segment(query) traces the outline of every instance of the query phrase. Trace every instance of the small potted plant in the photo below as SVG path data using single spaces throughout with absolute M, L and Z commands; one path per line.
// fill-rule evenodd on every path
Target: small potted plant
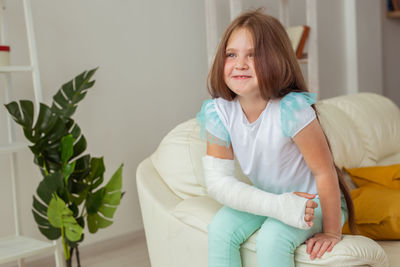
M 50 240 L 58 240 L 61 236 L 67 267 L 72 266 L 72 256 L 75 251 L 78 266 L 81 267 L 78 246 L 84 239 L 83 229 L 87 226 L 90 233 L 96 233 L 98 229 L 110 226 L 113 222 L 113 217 L 123 195 L 122 191 L 122 164 L 112 176 L 110 180 L 103 186 L 105 168 L 102 156 L 97 158 L 85 153 L 87 142 L 78 125 L 72 118 L 78 104 L 86 95 L 88 90 L 94 85 L 95 81 L 91 79 L 97 68 L 82 73 L 63 85 L 54 96 L 51 107 L 41 103 L 36 121 L 34 123 L 34 106 L 32 101 L 22 100 L 4 105 L 15 122 L 22 126 L 24 134 L 30 143 L 29 147 L 34 156 L 34 163 L 38 166 L 43 177 L 37 188 L 36 193 L 33 197 L 33 205 L 32 212 L 40 232 Z

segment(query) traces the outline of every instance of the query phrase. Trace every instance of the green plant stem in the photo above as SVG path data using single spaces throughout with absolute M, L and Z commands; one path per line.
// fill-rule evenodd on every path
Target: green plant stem
M 65 258 L 67 261 L 70 259 L 70 255 L 69 251 L 68 246 L 66 243 L 64 229 L 64 227 L 61 227 L 61 231 L 63 246 L 64 250 Z
M 74 247 L 70 247 L 70 251 L 69 249 L 70 255 L 70 259 L 69 260 L 71 261 L 71 265 L 72 263 L 73 257 Z
M 49 174 L 46 167 L 45 162 L 43 165 L 44 172 L 45 170 L 45 175 L 47 176 Z
M 76 257 L 78 266 L 76 267 L 81 267 L 80 260 L 80 256 L 78 246 L 77 244 L 76 248 L 76 252 L 75 250 L 76 254 Z

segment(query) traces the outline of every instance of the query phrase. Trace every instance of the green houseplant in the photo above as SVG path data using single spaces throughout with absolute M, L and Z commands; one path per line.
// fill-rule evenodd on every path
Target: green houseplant
M 107 183 L 103 186 L 105 168 L 103 158 L 92 157 L 88 154 L 84 154 L 87 144 L 86 140 L 78 125 L 71 117 L 76 110 L 78 104 L 85 96 L 88 90 L 94 85 L 95 81 L 91 79 L 97 68 L 82 73 L 63 85 L 54 96 L 52 106 L 41 103 L 36 121 L 34 123 L 34 106 L 32 101 L 22 100 L 4 105 L 15 122 L 22 126 L 24 134 L 31 144 L 29 147 L 34 156 L 34 163 L 38 166 L 43 177 L 37 188 L 36 193 L 33 197 L 33 215 L 41 233 L 52 241 L 61 237 L 64 249 L 64 253 L 67 266 L 72 266 L 72 256 L 75 250 L 78 267 L 80 263 L 78 244 L 84 240 L 83 230 L 87 224 L 90 233 L 96 233 L 98 229 L 110 226 L 113 222 L 113 217 L 122 196 L 122 164 Z

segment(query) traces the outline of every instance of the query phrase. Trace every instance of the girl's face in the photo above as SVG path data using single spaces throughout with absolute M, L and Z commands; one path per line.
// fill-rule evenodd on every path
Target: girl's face
M 224 70 L 224 81 L 229 88 L 239 96 L 258 96 L 260 93 L 254 65 L 254 47 L 251 34 L 247 29 L 240 28 L 233 31 L 227 43 L 226 50 Z

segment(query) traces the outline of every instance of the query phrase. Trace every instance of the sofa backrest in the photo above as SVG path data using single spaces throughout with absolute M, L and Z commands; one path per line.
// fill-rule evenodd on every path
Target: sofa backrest
M 335 162 L 340 167 L 344 166 L 349 168 L 374 165 L 387 156 L 398 155 L 400 160 L 400 112 L 397 106 L 388 99 L 379 95 L 367 93 L 343 96 L 317 102 L 317 108 L 320 121 L 330 143 Z M 207 194 L 205 187 L 201 158 L 206 154 L 206 142 L 200 138 L 200 128 L 194 118 L 178 125 L 164 137 L 156 151 L 152 154 L 151 159 L 155 168 L 168 186 L 175 194 L 183 199 Z M 242 172 L 236 160 L 236 177 L 245 182 L 250 183 L 248 179 Z
M 352 121 L 356 129 L 362 145 L 365 149 L 366 155 L 373 165 L 378 164 L 388 157 L 395 156 L 400 152 L 400 109 L 391 100 L 383 96 L 371 93 L 361 93 L 357 94 L 342 96 L 328 99 L 322 102 L 334 105 L 343 111 Z
M 368 158 L 364 145 L 359 136 L 358 130 L 349 116 L 343 111 L 336 106 L 329 102 L 322 102 L 317 102 L 317 110 L 320 123 L 329 141 L 333 155 L 334 161 L 339 168 L 346 167 L 350 168 L 362 166 L 368 166 L 374 164 L 374 162 Z

